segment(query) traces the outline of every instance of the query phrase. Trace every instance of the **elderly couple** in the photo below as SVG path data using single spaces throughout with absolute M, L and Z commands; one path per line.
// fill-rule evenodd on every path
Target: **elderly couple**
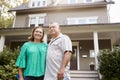
M 18 66 L 19 78 L 19 80 L 70 80 L 70 75 L 69 71 L 70 65 L 70 60 L 72 53 L 72 44 L 70 38 L 68 36 L 61 33 L 60 27 L 58 23 L 54 22 L 49 25 L 49 29 L 51 37 L 52 37 L 51 40 L 47 46 L 47 44 L 43 42 L 44 32 L 44 30 L 40 27 L 35 27 L 32 32 L 30 37 L 28 39 L 30 40 L 27 42 L 25 42 L 21 48 L 20 53 L 16 62 L 16 66 Z

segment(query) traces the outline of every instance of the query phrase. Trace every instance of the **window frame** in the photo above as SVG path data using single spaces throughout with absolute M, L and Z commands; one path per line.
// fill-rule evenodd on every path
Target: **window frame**
M 30 1 L 28 6 L 30 7 L 34 7 L 33 8 L 36 7 L 42 7 L 47 6 L 47 0 L 32 0 Z M 34 6 L 33 5 L 34 2 Z M 39 2 L 39 6 L 38 4 Z M 45 3 L 45 4 L 44 5 L 44 3 Z
M 95 2 L 95 0 L 91 0 L 91 2 L 89 2 L 86 0 L 84 0 L 84 3 L 91 3 Z
M 81 24 L 93 24 L 98 23 L 98 17 L 96 16 L 92 16 L 94 17 L 75 17 L 67 18 L 67 23 L 68 25 Z M 82 23 L 78 22 L 81 20 L 84 20 L 86 22 Z M 97 21 L 92 22 L 89 20 L 94 19 Z M 70 23 L 70 19 L 72 22 L 72 20 L 76 23 Z
M 33 14 L 29 15 L 29 22 L 28 26 L 31 27 L 33 27 L 31 25 L 36 25 L 34 27 L 36 27 L 44 24 L 46 15 L 48 14 L 44 13 L 41 13 L 43 14 Z M 31 19 L 34 18 L 36 19 L 33 21 L 36 21 L 32 23 L 34 24 L 31 24 Z M 40 23 L 39 24 L 40 19 L 41 16 L 41 19 L 44 21 Z
M 73 2 L 75 3 L 71 2 L 71 0 L 68 0 L 68 4 L 73 4 L 78 3 L 78 0 L 74 0 L 76 2 Z M 73 0 L 72 0 L 72 1 L 73 1 Z

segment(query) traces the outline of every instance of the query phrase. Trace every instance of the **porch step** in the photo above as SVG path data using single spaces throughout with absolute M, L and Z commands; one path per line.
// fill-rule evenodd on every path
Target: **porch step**
M 96 71 L 76 71 L 72 70 L 70 71 L 71 75 L 71 80 L 99 80 L 98 72 Z

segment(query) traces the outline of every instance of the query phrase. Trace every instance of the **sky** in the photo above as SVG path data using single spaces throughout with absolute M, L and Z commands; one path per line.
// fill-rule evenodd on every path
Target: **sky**
M 114 23 L 120 23 L 120 0 L 111 0 L 115 2 L 115 3 L 110 6 L 110 13 L 109 11 L 110 17 L 110 21 Z

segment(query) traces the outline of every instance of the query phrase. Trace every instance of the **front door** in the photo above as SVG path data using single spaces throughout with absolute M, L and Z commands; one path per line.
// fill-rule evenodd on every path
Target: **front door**
M 77 42 L 73 42 L 72 50 L 73 52 L 70 62 L 71 66 L 70 64 L 70 70 L 79 70 L 79 45 L 78 47 L 79 43 Z

